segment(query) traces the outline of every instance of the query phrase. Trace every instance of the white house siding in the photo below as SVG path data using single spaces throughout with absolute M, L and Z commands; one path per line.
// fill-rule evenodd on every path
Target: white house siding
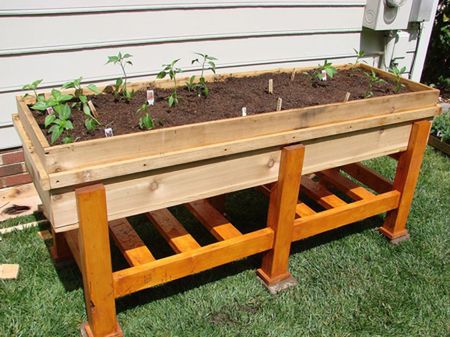
M 44 79 L 43 89 L 59 86 L 66 81 L 82 76 L 85 82 L 108 82 L 120 75 L 118 67 L 104 64 L 108 56 L 123 50 L 133 55 L 134 66 L 130 67 L 129 74 L 136 79 L 148 79 L 156 74 L 162 64 L 176 58 L 181 58 L 180 65 L 185 70 L 197 70 L 189 64 L 194 52 L 205 52 L 218 58 L 219 72 L 288 66 L 314 65 L 326 58 L 335 63 L 346 63 L 354 61 L 354 48 L 367 50 L 367 63 L 376 64 L 383 49 L 383 34 L 362 30 L 365 0 L 291 1 L 209 1 L 205 0 L 189 1 L 132 1 L 96 0 L 52 1 L 17 0 L 1 2 L 0 10 L 0 149 L 21 145 L 11 126 L 11 114 L 16 111 L 14 96 L 21 92 L 22 85 L 37 79 Z M 412 47 L 408 45 L 408 52 L 414 52 L 416 40 L 412 40 Z

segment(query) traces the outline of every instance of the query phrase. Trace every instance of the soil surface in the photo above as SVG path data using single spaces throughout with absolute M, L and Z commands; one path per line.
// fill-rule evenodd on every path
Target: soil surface
M 282 110 L 339 102 L 343 101 L 347 92 L 351 93 L 350 100 L 365 99 L 369 86 L 369 80 L 362 69 L 339 70 L 333 78 L 326 81 L 313 80 L 308 74 L 300 73 L 296 74 L 294 81 L 290 81 L 290 74 L 273 73 L 253 77 L 235 78 L 230 78 L 223 81 L 208 83 L 209 93 L 208 97 L 198 97 L 195 92 L 190 92 L 184 87 L 178 89 L 179 105 L 169 108 L 166 98 L 172 93 L 170 89 L 155 89 L 155 104 L 148 109 L 155 122 L 155 129 L 242 116 L 242 107 L 246 107 L 248 115 L 275 111 L 278 97 L 282 97 Z M 138 122 L 140 116 L 136 111 L 146 100 L 146 90 L 138 90 L 130 103 L 115 100 L 112 94 L 102 94 L 91 98 L 96 108 L 101 124 L 94 132 L 88 132 L 84 126 L 84 116 L 81 111 L 72 110 L 72 121 L 75 128 L 69 133 L 65 133 L 53 145 L 60 144 L 65 135 L 70 135 L 77 141 L 99 138 L 105 137 L 104 128 L 109 127 L 113 129 L 114 135 L 118 135 L 144 131 L 139 129 Z M 385 82 L 374 85 L 372 92 L 375 97 L 395 94 L 393 83 Z M 50 135 L 44 127 L 45 115 L 33 110 L 34 115 L 44 134 L 50 142 Z M 273 78 L 273 94 L 268 93 L 268 80 Z M 408 92 L 407 88 L 402 88 L 400 92 Z

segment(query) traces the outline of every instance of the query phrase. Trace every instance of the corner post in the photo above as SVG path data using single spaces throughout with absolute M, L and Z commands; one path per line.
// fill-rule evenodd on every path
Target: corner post
M 116 316 L 115 301 L 113 283 L 111 258 L 107 216 L 105 189 L 102 184 L 98 184 L 80 188 L 75 190 L 78 211 L 79 227 L 79 241 L 81 262 L 85 300 L 88 322 L 84 323 L 81 328 L 82 335 L 90 337 L 121 337 L 123 334 L 118 324 Z
M 268 227 L 272 228 L 275 234 L 273 248 L 264 254 L 261 268 L 257 270 L 257 274 L 271 293 L 275 293 L 288 287 L 297 284 L 288 271 L 288 262 L 293 232 L 293 225 L 295 217 L 295 211 L 298 199 L 305 148 L 303 145 L 293 145 L 282 148 L 278 181 L 274 184 L 270 194 L 270 200 L 268 214 Z
M 396 173 L 393 184 L 393 189 L 401 192 L 398 208 L 388 212 L 385 219 L 383 226 L 378 229 L 384 235 L 394 244 L 409 239 L 409 235 L 406 227 L 406 223 L 409 213 L 415 190 L 431 126 L 431 122 L 426 120 L 414 122 L 410 135 L 407 150 L 400 154 L 397 166 Z
M 51 257 L 55 264 L 63 263 L 64 262 L 72 259 L 73 257 L 69 247 L 67 243 L 63 233 L 56 233 L 52 227 L 51 231 L 53 239 L 53 243 L 51 247 L 50 248 L 50 253 Z

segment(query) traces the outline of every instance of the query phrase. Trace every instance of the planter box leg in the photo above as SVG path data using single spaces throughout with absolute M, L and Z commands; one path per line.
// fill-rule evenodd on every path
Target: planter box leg
M 292 238 L 296 206 L 298 201 L 299 189 L 305 149 L 303 145 L 294 145 L 283 148 L 281 157 L 278 182 L 274 184 L 270 196 L 270 201 L 268 213 L 268 226 L 274 230 L 275 235 L 273 248 L 264 254 L 261 268 L 256 271 L 258 275 L 271 293 L 275 293 L 288 287 L 295 285 L 296 281 L 292 277 L 288 271 L 288 261 Z
M 394 244 L 410 238 L 406 227 L 406 223 L 409 213 L 424 153 L 426 146 L 431 125 L 430 121 L 420 121 L 414 123 L 411 132 L 407 150 L 400 154 L 396 171 L 396 175 L 394 179 L 393 188 L 401 193 L 401 195 L 398 208 L 387 213 L 384 224 L 379 230 L 385 236 Z
M 225 210 L 225 194 L 221 195 L 219 195 L 208 199 L 209 203 L 215 208 L 222 214 L 224 214 Z
M 63 233 L 55 233 L 53 229 L 52 230 L 53 244 L 50 249 L 50 253 L 53 260 L 55 264 L 65 263 L 65 261 L 68 261 L 73 259 L 73 257 L 69 247 L 66 241 Z
M 78 211 L 79 225 L 79 241 L 85 300 L 88 322 L 81 327 L 82 333 L 90 337 L 118 337 L 123 335 L 116 318 L 115 299 L 113 285 L 111 258 L 107 216 L 105 189 L 103 185 L 98 184 L 77 189 L 75 190 Z

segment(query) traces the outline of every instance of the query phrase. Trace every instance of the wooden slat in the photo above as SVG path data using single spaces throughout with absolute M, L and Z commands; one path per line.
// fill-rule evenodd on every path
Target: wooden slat
M 392 184 L 389 180 L 379 174 L 379 173 L 372 169 L 367 167 L 360 163 L 354 163 L 346 165 L 339 168 L 357 180 L 379 193 L 383 193 L 393 190 Z
M 256 149 L 282 145 L 365 129 L 400 123 L 432 116 L 437 114 L 439 110 L 436 106 L 423 109 L 405 111 L 386 115 L 381 112 L 375 113 L 371 117 L 361 118 L 360 113 L 366 107 L 358 107 L 358 119 L 348 121 L 343 115 L 338 121 L 328 120 L 319 120 L 323 125 L 313 126 L 317 123 L 311 120 L 313 113 L 307 110 L 296 109 L 291 117 L 283 115 L 283 118 L 304 121 L 297 125 L 292 121 L 286 126 L 287 130 L 268 130 L 259 134 L 252 135 L 248 133 L 249 128 L 254 129 L 259 129 L 259 120 L 252 122 L 253 124 L 236 133 L 233 139 L 224 138 L 212 140 L 206 144 L 192 144 L 192 148 L 187 145 L 185 140 L 182 144 L 170 144 L 181 139 L 196 138 L 197 134 L 213 134 L 215 127 L 201 124 L 201 129 L 196 133 L 190 134 L 195 126 L 187 125 L 186 136 L 181 136 L 178 127 L 157 130 L 146 133 L 131 134 L 137 139 L 123 139 L 116 144 L 115 138 L 126 137 L 132 137 L 129 135 L 117 136 L 109 139 L 108 148 L 114 147 L 115 153 L 101 162 L 99 150 L 93 152 L 98 154 L 88 162 L 88 158 L 83 158 L 84 164 L 80 165 L 80 160 L 66 165 L 67 156 L 76 156 L 75 152 L 80 152 L 85 156 L 95 148 L 86 147 L 85 152 L 77 147 L 85 148 L 85 144 L 91 141 L 80 142 L 61 152 L 53 155 L 48 155 L 48 165 L 55 167 L 49 173 L 51 187 L 56 188 L 94 181 L 137 172 L 141 172 L 168 166 L 244 152 Z M 160 149 L 157 153 L 145 152 L 133 155 L 130 149 L 139 148 L 148 143 L 155 144 L 154 147 Z M 282 116 L 271 116 L 270 125 L 276 125 L 282 120 Z M 225 130 L 229 125 L 222 125 L 225 121 L 219 121 L 221 130 Z M 326 116 L 334 116 L 335 111 L 327 111 Z M 251 115 L 244 118 L 252 118 Z M 57 151 L 51 147 L 51 151 Z
M 217 240 L 226 240 L 232 238 L 237 237 L 243 234 L 236 228 L 218 211 L 210 204 L 207 200 L 203 199 L 186 204 L 186 206 L 190 211 L 211 233 Z
M 303 176 L 301 182 L 301 191 L 305 193 L 308 197 L 312 199 L 325 208 L 333 208 L 342 206 L 347 204 L 346 202 L 335 195 L 327 189 L 324 185 L 319 182 L 314 182 L 310 177 Z
M 326 210 L 305 218 L 301 218 L 294 221 L 294 230 L 293 239 L 294 241 L 307 238 L 360 220 L 394 209 L 398 206 L 400 195 L 399 191 L 393 191 L 378 195 L 372 198 L 358 201 L 336 208 Z
M 134 266 L 150 262 L 155 260 L 149 249 L 145 245 L 126 218 L 114 220 L 109 222 L 109 228 L 113 239 L 127 261 L 132 266 Z
M 232 192 L 273 182 L 277 180 L 280 154 L 280 149 L 277 147 L 187 164 L 160 170 L 156 170 L 129 176 L 119 177 L 104 181 L 108 197 L 108 212 L 109 220 L 126 217 L 218 195 Z M 309 141 L 305 145 L 305 159 L 302 173 L 306 174 L 404 150 L 407 146 L 411 125 L 367 130 L 366 131 Z M 53 224 L 57 232 L 77 228 L 77 217 L 73 190 L 59 189 L 52 192 L 51 203 L 49 207 L 53 214 Z
M 80 270 L 81 271 L 82 269 L 80 251 L 79 243 L 79 239 L 78 234 L 79 236 L 79 231 L 80 230 L 77 229 L 69 231 L 63 233 L 65 239 L 74 259 Z
M 330 183 L 336 187 L 342 192 L 355 200 L 359 200 L 374 197 L 375 195 L 363 187 L 358 185 L 349 179 L 345 177 L 340 174 L 338 169 L 331 169 L 325 170 L 316 174 L 321 178 Z
M 273 244 L 274 234 L 270 228 L 265 228 L 227 240 L 214 243 L 189 252 L 185 252 L 154 261 L 146 264 L 121 270 L 113 273 L 114 287 L 114 293 L 116 298 L 150 287 L 203 271 L 217 266 L 271 249 Z
M 168 209 L 162 209 L 160 210 L 154 211 L 146 213 L 146 215 L 150 221 L 154 224 L 156 228 L 159 232 L 165 239 L 175 252 L 180 253 L 189 251 L 194 250 L 201 247 L 195 239 L 186 230 L 182 225 L 173 215 Z
M 302 218 L 315 214 L 316 212 L 303 202 L 299 202 L 296 207 L 296 214 Z

